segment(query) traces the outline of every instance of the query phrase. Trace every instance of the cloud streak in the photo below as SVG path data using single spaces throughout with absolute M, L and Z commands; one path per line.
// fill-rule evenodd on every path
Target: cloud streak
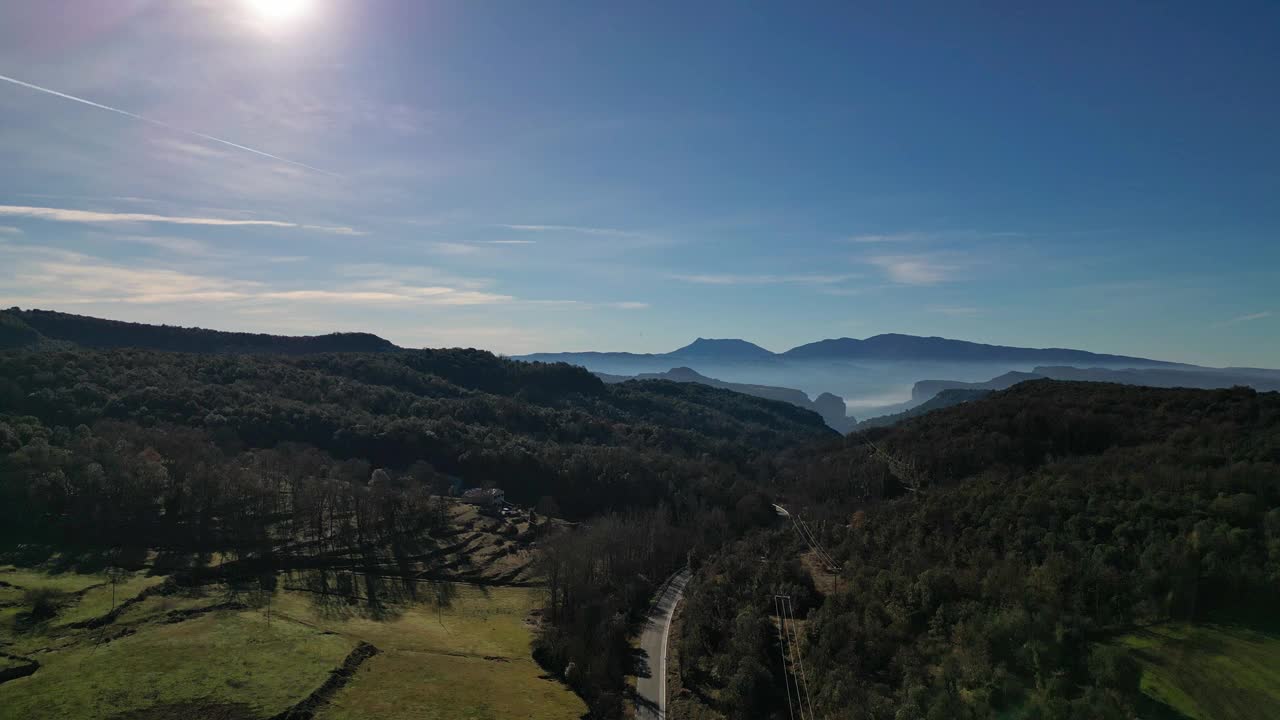
M 955 266 L 938 261 L 935 257 L 927 255 L 893 255 L 871 257 L 866 261 L 882 269 L 890 281 L 898 284 L 913 285 L 933 285 L 946 281 L 955 269 Z
M 867 234 L 854 236 L 847 238 L 848 242 L 863 244 L 874 244 L 912 242 L 923 238 L 918 233 L 896 233 L 894 234 Z
M 982 311 L 978 308 L 969 306 L 935 306 L 929 308 L 929 311 L 951 317 L 971 317 L 979 315 Z
M 117 114 L 173 131 L 219 144 L 270 159 L 323 174 L 338 177 L 335 173 L 323 169 L 210 135 L 179 127 L 118 108 L 113 107 L 6 76 L 0 74 L 0 80 L 29 89 Z
M 0 205 L 0 217 L 22 217 L 57 222 L 98 224 L 103 223 L 161 223 L 183 225 L 226 226 L 256 226 L 305 229 L 341 235 L 364 235 L 362 231 L 343 226 L 306 225 L 287 221 L 201 217 L 168 216 L 145 213 L 126 213 L 91 211 L 60 208 Z
M 121 266 L 92 256 L 65 250 L 24 245 L 0 244 L 0 259 L 14 271 L 11 276 L 0 281 L 0 296 L 9 304 L 73 304 L 118 303 L 138 305 L 176 303 L 232 302 L 250 304 L 289 302 L 304 303 L 343 303 L 355 305 L 434 305 L 455 306 L 497 304 L 518 301 L 513 296 L 441 285 L 417 285 L 394 281 L 357 283 L 322 289 L 272 287 L 262 282 L 196 274 L 165 268 Z
M 836 284 L 861 277 L 857 273 L 827 274 L 726 274 L 705 273 L 703 274 L 672 274 L 667 277 L 684 282 L 708 285 L 769 285 L 782 284 L 827 285 Z
M 589 235 L 623 237 L 642 237 L 643 233 L 610 228 L 563 225 L 508 224 L 499 224 L 498 226 L 506 229 L 525 232 L 569 232 Z
M 174 253 L 196 257 L 213 257 L 217 255 L 211 247 L 205 243 L 194 239 L 181 237 L 165 236 L 131 235 L 113 235 L 106 235 L 108 240 L 133 244 L 144 245 Z
M 1226 324 L 1231 325 L 1235 325 L 1271 317 L 1274 314 L 1270 311 L 1263 311 L 1236 317 L 1228 320 Z
M 12 271 L 0 278 L 0 305 L 60 306 L 121 304 L 134 306 L 216 304 L 219 308 L 236 312 L 258 308 L 279 308 L 291 311 L 314 307 L 344 306 L 410 309 L 431 307 L 502 306 L 564 306 L 582 309 L 642 310 L 650 307 L 647 303 L 632 301 L 594 303 L 575 300 L 536 300 L 454 284 L 444 284 L 437 279 L 415 281 L 401 276 L 378 276 L 374 267 L 366 268 L 371 274 L 364 279 L 321 286 L 301 287 L 190 272 L 164 267 L 126 266 L 78 252 L 61 249 L 0 242 L 0 264 Z

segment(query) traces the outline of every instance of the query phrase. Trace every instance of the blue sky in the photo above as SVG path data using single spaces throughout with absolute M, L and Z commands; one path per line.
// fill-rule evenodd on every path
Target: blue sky
M 286 333 L 368 330 L 409 346 L 477 346 L 508 353 L 588 349 L 666 351 L 700 336 L 743 337 L 778 351 L 820 338 L 900 332 L 1032 346 L 1064 346 L 1212 364 L 1280 366 L 1280 92 L 1280 6 L 1275 3 L 650 3 L 297 0 L 298 12 L 273 19 L 260 0 L 101 0 L 0 5 L 0 277 L 0 305 L 49 308 L 131 320 Z

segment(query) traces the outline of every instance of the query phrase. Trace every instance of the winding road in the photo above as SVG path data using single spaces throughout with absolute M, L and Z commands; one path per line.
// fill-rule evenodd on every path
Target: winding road
M 667 642 L 673 613 L 681 598 L 690 576 L 689 570 L 685 569 L 673 576 L 657 597 L 649 612 L 640 640 L 640 648 L 646 653 L 649 670 L 648 677 L 641 676 L 637 678 L 636 719 L 641 720 L 664 720 L 666 716 L 666 694 Z

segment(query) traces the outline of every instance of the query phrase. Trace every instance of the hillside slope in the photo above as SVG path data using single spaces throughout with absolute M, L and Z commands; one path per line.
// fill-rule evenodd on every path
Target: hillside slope
M 615 375 L 597 372 L 593 373 L 608 383 L 624 382 L 628 380 L 668 380 L 676 382 L 692 382 L 733 391 L 744 394 L 787 403 L 816 412 L 835 430 L 842 433 L 850 431 L 857 423 L 856 419 L 847 415 L 847 410 L 844 399 L 830 393 L 824 393 L 812 400 L 802 391 L 790 388 L 744 383 L 732 383 L 705 376 L 688 367 L 678 367 L 662 373 L 643 373 L 633 376 Z
M 473 486 L 491 483 L 504 487 L 514 501 L 531 503 L 544 496 L 555 496 L 564 512 L 577 516 L 614 508 L 649 505 L 671 492 L 671 485 L 746 473 L 754 458 L 791 444 L 834 435 L 817 414 L 790 405 L 690 383 L 649 381 L 609 386 L 579 367 L 512 362 L 481 351 L 453 350 L 299 356 L 211 355 L 129 350 L 79 350 L 71 351 L 0 353 L 0 407 L 12 416 L 31 415 L 44 427 L 89 425 L 108 419 L 138 426 L 138 433 L 174 438 L 193 433 L 196 446 L 215 441 L 224 448 L 271 448 L 287 443 L 306 443 L 340 460 L 357 459 L 381 468 L 404 469 L 422 461 Z M 8 530 L 56 526 L 10 502 L 6 509 L 17 513 Z M 190 454 L 181 443 L 163 440 L 175 453 Z M 25 495 L 21 481 L 10 489 Z
M 679 644 L 682 662 L 692 664 L 683 684 L 697 697 L 714 697 L 727 718 L 785 710 L 783 679 L 749 658 L 769 656 L 776 631 L 769 596 L 745 596 L 737 588 L 760 587 L 792 597 L 801 647 L 817 716 L 868 718 L 1080 718 L 1182 717 L 1167 704 L 1204 709 L 1203 720 L 1274 717 L 1280 710 L 1280 695 L 1261 685 L 1267 674 L 1234 677 L 1229 670 L 1275 662 L 1280 639 L 1273 625 L 1251 623 L 1249 617 L 1269 617 L 1280 597 L 1280 395 L 1243 389 L 1191 390 L 1037 380 L 915 418 L 791 453 L 776 486 L 780 501 L 802 519 L 829 560 L 803 563 L 811 548 L 788 521 L 746 538 L 708 560 L 689 584 Z M 751 677 L 770 688 L 742 694 L 738 677 Z
M 1187 369 L 1165 368 L 1103 368 L 1097 367 L 1081 368 L 1066 366 L 1037 366 L 1029 372 L 1009 372 L 984 382 L 966 382 L 947 380 L 921 380 L 912 387 L 912 399 L 917 401 L 931 398 L 943 390 L 953 389 L 976 390 L 1003 390 L 1025 380 L 1040 379 L 1114 383 L 1166 388 L 1216 389 L 1243 386 L 1262 391 L 1280 391 L 1280 376 L 1274 371 L 1244 368 L 1228 369 L 1200 368 Z
M 386 352 L 399 349 L 387 340 L 368 333 L 335 333 L 318 336 L 291 336 L 219 331 L 195 328 L 125 322 L 51 311 L 11 309 L 0 312 L 0 348 L 36 345 L 41 338 L 92 348 L 133 348 L 185 352 L 302 354 L 326 352 Z M 8 327 L 17 327 L 14 321 L 36 334 L 23 336 L 20 342 L 4 343 L 6 335 L 13 335 Z

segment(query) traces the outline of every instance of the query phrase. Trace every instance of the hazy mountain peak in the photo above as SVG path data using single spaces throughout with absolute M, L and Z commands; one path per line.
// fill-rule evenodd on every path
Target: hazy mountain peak
M 711 379 L 686 366 L 672 368 L 664 375 L 673 380 L 684 381 L 703 381 Z
M 774 353 L 753 343 L 740 339 L 716 339 L 699 337 L 693 342 L 670 353 L 674 355 L 715 355 L 723 357 L 742 358 L 755 358 L 772 357 Z
M 828 339 L 795 347 L 783 353 L 786 358 L 820 360 L 912 360 L 936 362 L 1036 362 L 1056 358 L 1063 362 L 1084 362 L 1105 363 L 1122 362 L 1145 365 L 1167 365 L 1172 364 L 1143 358 L 1104 354 L 1061 348 L 1029 348 L 994 345 L 932 336 L 928 337 L 894 333 L 885 333 L 862 340 L 851 338 Z

